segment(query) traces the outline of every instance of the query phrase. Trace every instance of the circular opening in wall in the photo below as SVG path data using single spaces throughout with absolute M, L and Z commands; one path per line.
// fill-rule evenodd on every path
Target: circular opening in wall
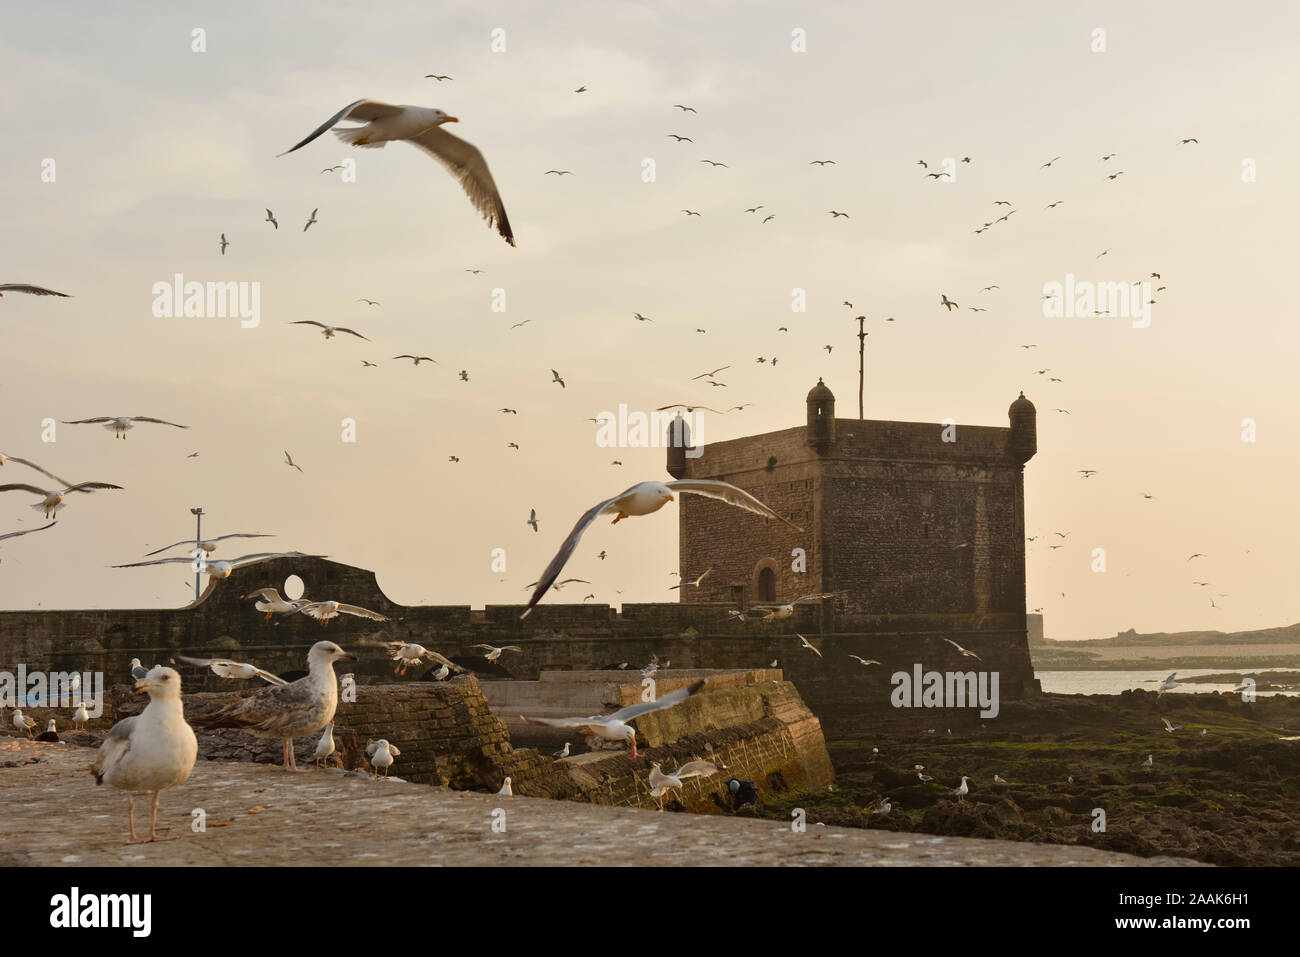
M 302 597 L 305 591 L 305 585 L 301 578 L 295 574 L 288 577 L 283 584 L 283 588 L 282 593 L 288 601 L 293 601 Z

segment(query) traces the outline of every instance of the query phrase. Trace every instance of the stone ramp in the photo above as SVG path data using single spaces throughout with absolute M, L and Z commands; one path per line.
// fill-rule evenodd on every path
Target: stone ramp
M 1182 859 L 1135 857 L 1090 849 L 816 826 L 812 811 L 806 833 L 794 834 L 789 825 L 741 817 L 671 813 L 440 789 L 397 780 L 377 781 L 339 771 L 291 773 L 247 762 L 199 761 L 189 782 L 163 793 L 159 821 L 178 841 L 126 846 L 126 795 L 106 786 L 97 787 L 86 770 L 94 751 L 70 743 L 46 744 L 8 739 L 0 753 L 0 866 L 290 865 L 295 866 L 505 865 L 946 866 L 1149 866 L 1193 864 Z M 192 808 L 206 810 L 208 830 L 193 834 L 190 825 Z M 495 810 L 505 811 L 505 833 L 491 829 Z M 137 827 L 147 832 L 147 812 L 137 800 Z

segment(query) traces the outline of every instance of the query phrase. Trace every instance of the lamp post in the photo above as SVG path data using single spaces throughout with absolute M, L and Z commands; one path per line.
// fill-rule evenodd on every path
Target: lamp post
M 202 507 L 189 509 L 196 518 L 196 531 L 195 550 L 199 550 L 199 545 L 201 541 L 201 518 L 204 513 Z M 195 576 L 195 600 L 197 601 L 200 596 L 200 577 L 201 573 L 196 571 Z
M 860 420 L 864 419 L 863 393 L 864 391 L 864 367 L 865 339 L 867 335 L 864 328 L 865 320 L 865 316 L 857 317 L 859 324 L 859 331 L 858 336 L 860 344 L 859 353 L 859 416 Z

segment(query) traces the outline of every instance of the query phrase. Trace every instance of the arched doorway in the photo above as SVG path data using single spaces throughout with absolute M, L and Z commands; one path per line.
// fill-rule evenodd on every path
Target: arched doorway
M 774 570 L 769 567 L 764 567 L 759 572 L 757 582 L 757 600 L 761 602 L 774 602 L 777 598 L 777 591 L 776 576 Z

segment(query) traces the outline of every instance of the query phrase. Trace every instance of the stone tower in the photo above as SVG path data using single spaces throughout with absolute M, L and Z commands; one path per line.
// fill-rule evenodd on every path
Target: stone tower
M 835 439 L 835 397 L 820 377 L 817 385 L 810 390 L 806 398 L 807 414 L 808 444 L 821 456 L 827 455 Z

